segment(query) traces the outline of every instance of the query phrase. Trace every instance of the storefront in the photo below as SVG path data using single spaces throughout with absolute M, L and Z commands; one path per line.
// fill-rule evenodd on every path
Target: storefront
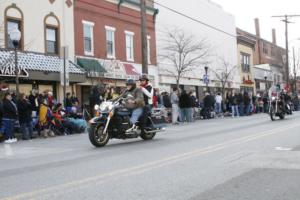
M 91 58 L 83 57 L 77 57 L 77 64 L 84 69 L 87 73 L 87 77 L 86 82 L 77 85 L 77 92 L 81 94 L 82 101 L 83 105 L 89 106 L 89 99 L 92 89 L 92 87 L 97 86 L 105 88 L 113 87 L 117 93 L 121 93 L 126 86 L 126 80 L 131 79 L 138 80 L 141 72 L 135 64 L 122 62 L 118 60 L 108 60 Z M 150 76 L 150 79 L 154 80 L 154 76 Z
M 61 81 L 61 72 L 63 68 L 63 63 L 61 59 L 57 56 L 53 56 L 30 52 L 18 52 L 19 83 L 19 92 L 29 95 L 31 91 L 36 91 L 40 93 L 47 91 L 52 91 L 55 97 L 59 101 L 63 101 L 63 88 L 60 83 Z M 14 91 L 16 87 L 15 64 L 14 52 L 6 50 L 0 50 L 0 82 L 8 84 L 9 88 Z M 76 84 L 81 82 L 85 82 L 86 78 L 84 70 L 79 67 L 75 64 L 69 61 L 67 68 L 69 72 L 67 76 L 69 79 L 69 86 L 67 86 L 67 92 L 73 92 Z

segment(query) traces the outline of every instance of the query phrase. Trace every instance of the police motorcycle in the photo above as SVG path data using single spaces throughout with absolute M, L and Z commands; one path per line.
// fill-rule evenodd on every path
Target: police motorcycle
M 128 133 L 127 130 L 131 128 L 130 119 L 131 114 L 129 110 L 124 107 L 123 102 L 126 101 L 126 98 L 120 97 L 113 100 L 103 102 L 99 105 L 95 105 L 94 109 L 97 111 L 98 115 L 89 121 L 90 127 L 88 130 L 89 138 L 90 142 L 96 147 L 102 147 L 106 145 L 110 139 L 114 138 L 117 139 L 131 139 L 140 137 L 145 140 L 150 140 L 154 138 L 157 132 L 165 131 L 163 126 L 155 125 L 152 120 L 149 113 L 147 123 L 147 128 L 141 128 L 140 123 L 137 124 L 137 128 Z

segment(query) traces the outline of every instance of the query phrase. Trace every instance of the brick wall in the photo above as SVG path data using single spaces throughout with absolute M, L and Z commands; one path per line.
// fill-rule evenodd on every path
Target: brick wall
M 141 34 L 140 11 L 122 6 L 119 11 L 117 4 L 111 3 L 104 0 L 77 0 L 74 11 L 75 19 L 75 51 L 76 55 L 84 56 L 84 52 L 83 27 L 82 20 L 89 21 L 95 23 L 94 28 L 94 57 L 99 58 L 106 58 L 106 35 L 105 26 L 116 27 L 115 35 L 116 53 L 116 60 L 126 61 L 125 36 L 124 30 L 130 31 L 135 33 L 134 38 L 134 63 L 141 63 Z M 148 14 L 147 17 L 147 31 L 151 38 L 150 40 L 151 64 L 156 64 L 156 47 L 155 24 L 153 18 L 153 16 Z

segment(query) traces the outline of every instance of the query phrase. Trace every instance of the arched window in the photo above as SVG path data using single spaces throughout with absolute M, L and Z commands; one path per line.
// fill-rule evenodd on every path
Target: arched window
M 5 31 L 5 47 L 9 49 L 13 49 L 14 47 L 13 43 L 10 38 L 10 34 L 13 30 L 17 28 L 21 33 L 21 39 L 20 39 L 18 48 L 19 50 L 23 50 L 24 46 L 24 30 L 23 23 L 24 19 L 23 17 L 23 13 L 20 8 L 17 7 L 16 4 L 12 4 L 12 5 L 6 8 L 4 13 Z
M 57 55 L 59 54 L 60 46 L 60 23 L 58 17 L 56 16 L 52 13 L 51 13 L 45 17 L 44 20 L 44 24 L 45 42 L 45 53 L 48 54 L 53 54 Z

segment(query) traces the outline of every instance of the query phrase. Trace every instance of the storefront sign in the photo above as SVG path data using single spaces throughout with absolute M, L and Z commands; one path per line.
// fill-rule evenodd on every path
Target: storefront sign
M 104 74 L 105 79 L 106 78 L 117 79 L 131 79 L 138 80 L 139 76 L 137 75 L 130 75 L 126 74 L 126 71 L 124 66 L 122 62 L 118 60 L 106 60 L 108 61 L 104 61 L 103 64 L 107 72 L 107 73 Z
M 15 66 L 0 66 L 0 76 L 13 77 L 17 76 L 16 75 L 15 70 Z M 28 72 L 25 68 L 26 67 L 19 67 L 19 77 L 29 77 L 29 73 Z

